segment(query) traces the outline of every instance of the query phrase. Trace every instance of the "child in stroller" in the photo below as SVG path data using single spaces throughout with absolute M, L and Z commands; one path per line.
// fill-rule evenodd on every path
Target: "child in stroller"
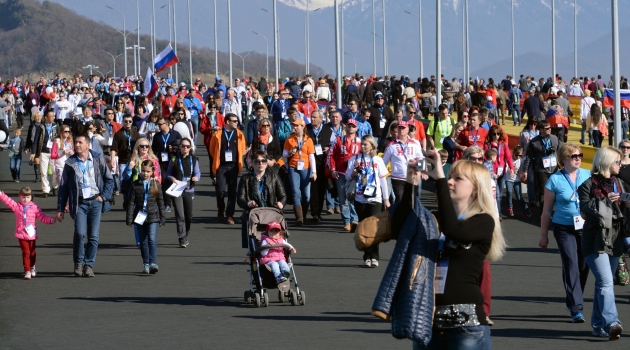
M 273 221 L 267 224 L 266 233 L 262 235 L 261 246 L 283 244 L 287 246 L 283 247 L 275 247 L 262 250 L 260 262 L 270 268 L 278 284 L 285 282 L 290 276 L 290 269 L 285 258 L 284 249 L 289 249 L 294 254 L 296 253 L 296 249 L 286 241 L 282 235 L 281 236 L 282 227 L 280 223 L 276 221 Z

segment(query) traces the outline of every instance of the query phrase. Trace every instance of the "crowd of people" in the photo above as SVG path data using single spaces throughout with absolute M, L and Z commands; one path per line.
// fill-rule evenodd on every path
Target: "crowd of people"
M 7 136 L 0 148 L 9 152 L 12 179 L 20 183 L 22 155 L 27 155 L 42 191 L 22 187 L 18 202 L 0 192 L 0 199 L 16 213 L 16 234 L 23 252 L 24 279 L 36 277 L 36 219 L 47 225 L 63 220 L 68 212 L 75 222 L 73 245 L 74 275 L 92 277 L 98 245 L 100 216 L 118 203 L 126 212 L 125 223 L 133 228 L 143 262 L 143 273 L 157 274 L 157 232 L 173 210 L 179 247 L 186 248 L 190 240 L 196 184 L 206 176 L 216 188 L 217 220 L 228 225 L 236 224 L 237 205 L 241 210 L 243 247 L 247 247 L 246 223 L 249 211 L 257 207 L 293 208 L 296 226 L 316 225 L 330 216 L 340 215 L 344 232 L 355 232 L 360 222 L 398 204 L 393 215 L 402 218 L 393 231 L 402 237 L 403 224 L 423 189 L 435 192 L 438 203 L 437 221 L 447 241 L 436 261 L 449 260 L 454 270 L 442 277 L 457 275 L 466 282 L 463 286 L 450 277 L 435 305 L 446 311 L 451 304 L 472 304 L 464 310 L 476 321 L 452 325 L 434 323 L 433 328 L 479 327 L 479 344 L 490 344 L 491 284 L 490 262 L 500 258 L 505 248 L 500 221 L 515 216 L 513 196 L 518 200 L 523 218 L 532 219 L 534 208 L 541 208 L 541 248 L 548 248 L 548 231 L 552 229 L 561 254 L 567 308 L 573 322 L 584 322 L 582 293 L 590 270 L 594 273 L 596 290 L 591 323 L 594 336 L 617 339 L 623 329 L 616 313 L 612 283 L 619 258 L 628 248 L 625 217 L 630 201 L 623 195 L 630 182 L 630 141 L 624 140 L 618 147 L 602 146 L 603 138 L 613 132 L 609 123 L 612 112 L 602 107 L 599 99 L 606 86 L 601 78 L 574 78 L 568 84 L 559 77 L 538 80 L 531 77 L 480 80 L 442 79 L 441 99 L 437 98 L 435 77 L 425 78 L 356 76 L 344 77 L 341 97 L 335 93 L 336 82 L 328 76 L 288 78 L 275 88 L 265 77 L 256 82 L 253 77 L 237 79 L 228 87 L 218 76 L 213 84 L 176 82 L 168 75 L 160 80 L 159 94 L 151 100 L 142 94 L 142 78 L 81 77 L 45 79 L 33 84 L 15 79 L 0 84 L 0 128 Z M 580 168 L 583 155 L 579 145 L 566 141 L 573 115 L 567 96 L 581 96 L 581 142 L 598 148 L 591 172 Z M 41 197 L 57 196 L 57 215 L 49 218 L 32 200 L 38 191 Z M 511 115 L 514 127 L 525 123 L 516 146 L 510 148 L 504 118 Z M 372 268 L 379 267 L 379 250 L 376 244 L 363 252 L 362 266 Z M 198 150 L 204 145 L 211 168 L 202 171 Z M 522 196 L 521 185 L 527 184 L 527 200 Z M 433 341 L 443 341 L 443 335 L 433 333 Z

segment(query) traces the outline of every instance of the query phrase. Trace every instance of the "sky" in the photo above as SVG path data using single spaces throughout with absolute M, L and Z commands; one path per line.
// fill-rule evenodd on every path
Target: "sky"
M 376 44 L 376 75 L 384 75 L 384 59 L 383 32 L 387 40 L 388 72 L 391 76 L 405 74 L 413 78 L 419 77 L 421 61 L 425 77 L 436 73 L 436 0 L 422 0 L 422 55 L 419 49 L 419 0 L 344 0 L 343 5 L 343 28 L 344 74 L 354 74 L 355 58 L 357 71 L 365 76 L 374 72 L 372 14 L 374 1 Z M 305 63 L 305 19 L 307 4 L 310 10 L 310 62 L 336 76 L 333 0 L 276 0 L 279 23 L 280 57 Z M 469 17 L 470 69 L 473 76 L 502 78 L 512 72 L 511 0 L 469 0 Z M 551 0 L 514 0 L 516 75 L 552 76 L 551 48 Z M 601 74 L 606 77 L 612 74 L 612 21 L 610 0 L 577 0 L 578 76 Z M 265 55 L 266 46 L 264 39 L 251 33 L 255 30 L 269 39 L 269 52 L 273 54 L 273 29 L 272 14 L 261 9 L 273 10 L 273 0 L 231 0 L 232 48 L 237 53 L 256 51 Z M 448 77 L 461 77 L 463 73 L 463 7 L 465 0 L 441 0 L 442 72 Z M 123 27 L 122 16 L 117 12 L 107 9 L 106 4 L 125 12 L 127 30 L 137 27 L 136 0 L 51 0 L 72 9 L 79 14 L 119 29 Z M 555 11 L 557 72 L 566 77 L 574 76 L 574 0 L 555 0 Z M 191 8 L 192 45 L 214 49 L 214 21 L 213 0 L 189 0 Z M 216 0 L 218 50 L 228 52 L 228 31 L 227 0 Z M 188 12 L 186 0 L 174 0 L 177 43 L 188 43 Z M 141 33 L 149 34 L 151 6 L 154 1 L 156 10 L 170 0 L 137 0 L 139 4 Z M 169 39 L 168 7 L 156 11 L 156 36 L 161 39 Z M 619 19 L 630 18 L 630 1 L 619 1 Z M 621 35 L 622 60 L 630 54 L 630 38 Z M 630 74 L 630 62 L 621 64 L 621 74 Z M 619 33 L 627 33 L 624 26 L 622 21 Z M 233 64 L 241 64 L 237 56 Z

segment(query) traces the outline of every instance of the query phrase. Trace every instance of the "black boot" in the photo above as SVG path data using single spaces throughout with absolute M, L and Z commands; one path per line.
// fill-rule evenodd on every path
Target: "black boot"
M 35 178 L 34 182 L 40 182 L 41 180 L 41 175 L 40 166 L 39 164 L 35 164 L 33 165 L 35 174 Z

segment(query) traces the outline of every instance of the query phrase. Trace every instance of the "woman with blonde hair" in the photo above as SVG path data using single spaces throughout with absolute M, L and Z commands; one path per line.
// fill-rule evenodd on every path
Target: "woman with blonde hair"
M 594 157 L 590 178 L 583 183 L 578 189 L 579 202 L 581 216 L 584 220 L 581 247 L 584 258 L 595 278 L 595 284 L 593 306 L 591 318 L 592 335 L 598 337 L 608 337 L 610 341 L 619 339 L 622 329 L 615 303 L 614 282 L 613 274 L 619 262 L 619 257 L 624 253 L 624 225 L 623 208 L 629 206 L 630 202 L 620 199 L 620 195 L 625 191 L 622 181 L 618 177 L 622 156 L 621 152 L 615 148 L 606 146 L 599 149 Z
M 54 143 L 53 148 L 51 151 L 51 155 L 53 168 L 54 173 L 52 174 L 57 178 L 57 183 L 61 183 L 62 175 L 66 159 L 70 156 L 74 154 L 74 144 L 72 135 L 71 130 L 69 125 L 62 125 L 58 137 L 54 139 Z

